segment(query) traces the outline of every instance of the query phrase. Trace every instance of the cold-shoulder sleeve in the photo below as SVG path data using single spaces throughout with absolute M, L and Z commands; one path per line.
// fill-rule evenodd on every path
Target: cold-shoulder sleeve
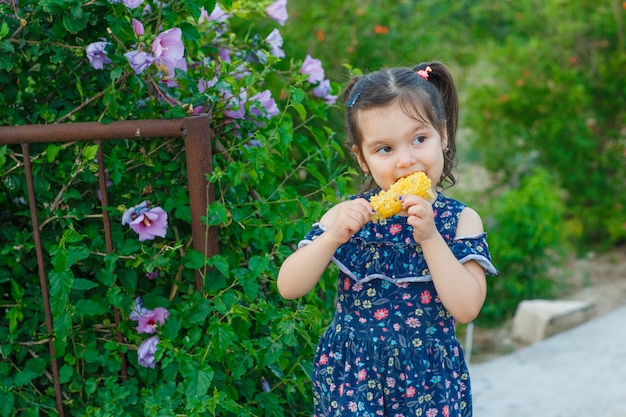
M 483 233 L 473 236 L 455 237 L 449 245 L 451 250 L 460 263 L 464 263 L 473 260 L 480 264 L 487 274 L 496 275 L 499 273 L 493 265 L 487 242 L 487 234 L 483 232 Z
M 305 246 L 313 241 L 322 234 L 326 231 L 326 227 L 324 226 L 319 223 L 314 223 L 312 227 L 312 228 L 298 244 L 298 248 Z

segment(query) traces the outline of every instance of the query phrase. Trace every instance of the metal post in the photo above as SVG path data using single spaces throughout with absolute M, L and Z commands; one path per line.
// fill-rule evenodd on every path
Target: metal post
M 40 280 L 47 331 L 49 335 L 49 347 L 56 400 L 59 416 L 64 417 L 64 412 L 62 400 L 62 393 L 59 380 L 59 374 L 57 361 L 55 357 L 53 330 L 53 324 L 49 299 L 49 295 L 45 268 L 43 260 L 43 250 L 40 237 L 39 225 L 33 181 L 28 143 L 22 143 L 23 156 L 26 179 L 33 232 L 33 239 L 34 239 Z

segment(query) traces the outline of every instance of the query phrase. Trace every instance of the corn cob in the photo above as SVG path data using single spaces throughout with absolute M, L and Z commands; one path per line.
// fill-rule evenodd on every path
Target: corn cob
M 371 221 L 378 221 L 389 217 L 402 211 L 402 203 L 399 199 L 400 195 L 411 194 L 421 196 L 422 198 L 429 199 L 433 197 L 433 193 L 431 189 L 431 182 L 424 172 L 418 171 L 400 179 L 395 183 L 386 191 L 383 190 L 370 198 L 370 202 L 375 212 L 371 217 Z

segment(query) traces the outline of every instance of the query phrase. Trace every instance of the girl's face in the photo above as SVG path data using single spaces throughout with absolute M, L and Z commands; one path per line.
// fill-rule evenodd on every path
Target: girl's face
M 359 129 L 362 134 L 361 150 L 354 144 L 353 150 L 364 173 L 371 175 L 375 182 L 384 190 L 388 190 L 390 186 L 400 178 L 416 171 L 423 171 L 431 180 L 434 192 L 443 172 L 444 162 L 443 150 L 447 147 L 447 139 L 442 137 L 432 125 L 408 116 L 397 101 L 389 106 L 379 108 L 361 109 L 356 116 Z

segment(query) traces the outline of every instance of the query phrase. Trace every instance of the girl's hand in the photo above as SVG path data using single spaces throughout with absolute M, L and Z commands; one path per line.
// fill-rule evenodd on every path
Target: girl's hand
M 320 223 L 327 228 L 326 232 L 336 242 L 338 246 L 348 241 L 352 235 L 362 228 L 370 219 L 372 212 L 372 207 L 366 199 L 360 198 L 343 202 L 338 204 L 332 208 L 320 219 Z
M 413 235 L 416 242 L 421 243 L 433 237 L 438 236 L 438 231 L 434 222 L 434 215 L 431 203 L 421 197 L 414 195 L 403 195 L 402 200 L 403 208 L 406 212 L 408 216 L 407 223 L 413 227 Z

